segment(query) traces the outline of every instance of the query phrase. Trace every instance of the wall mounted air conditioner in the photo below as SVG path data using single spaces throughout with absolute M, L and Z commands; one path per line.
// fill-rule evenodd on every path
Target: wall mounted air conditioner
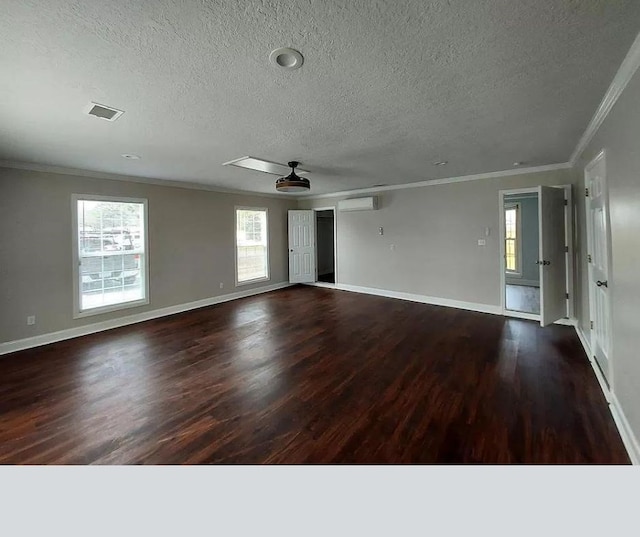
M 368 197 L 350 199 L 342 200 L 338 201 L 338 211 L 354 211 L 373 210 L 377 209 L 378 205 L 378 200 L 376 196 Z

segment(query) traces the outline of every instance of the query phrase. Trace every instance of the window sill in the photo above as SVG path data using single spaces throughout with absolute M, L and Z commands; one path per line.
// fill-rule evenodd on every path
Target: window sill
M 75 311 L 73 317 L 75 319 L 93 316 L 113 312 L 142 306 L 150 303 L 149 299 L 141 299 L 139 300 L 106 306 L 80 311 Z
M 241 287 L 247 285 L 249 285 L 262 282 L 270 281 L 270 277 L 265 277 L 263 278 L 259 278 L 245 281 L 241 282 L 236 281 L 235 286 L 237 287 Z

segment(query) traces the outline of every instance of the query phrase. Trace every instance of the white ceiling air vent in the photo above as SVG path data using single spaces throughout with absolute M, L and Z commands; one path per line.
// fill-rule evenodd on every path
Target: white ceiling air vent
M 114 108 L 93 102 L 90 102 L 86 109 L 86 113 L 91 116 L 101 119 L 113 122 L 121 116 L 125 112 Z

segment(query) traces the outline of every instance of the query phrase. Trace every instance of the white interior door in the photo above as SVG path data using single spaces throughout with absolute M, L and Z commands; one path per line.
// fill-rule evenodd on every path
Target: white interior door
M 607 213 L 608 207 L 606 181 L 606 167 L 604 155 L 602 152 L 586 169 L 586 185 L 588 190 L 587 203 L 589 290 L 591 318 L 591 348 L 599 367 L 609 383 L 609 374 L 610 346 L 611 342 L 609 271 L 608 217 Z
M 316 269 L 315 228 L 315 218 L 314 211 L 310 210 L 289 210 L 288 215 L 289 264 L 289 278 L 291 283 L 310 283 L 316 281 Z
M 566 281 L 565 220 L 564 189 L 539 186 L 539 235 L 540 239 L 539 254 L 541 314 L 541 325 L 546 326 L 562 318 L 567 315 Z

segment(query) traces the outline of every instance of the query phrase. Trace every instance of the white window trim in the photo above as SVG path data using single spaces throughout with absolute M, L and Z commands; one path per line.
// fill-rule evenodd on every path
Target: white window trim
M 149 277 L 148 216 L 148 200 L 143 198 L 118 197 L 87 194 L 71 194 L 72 214 L 72 256 L 73 278 L 73 319 L 82 318 L 146 305 L 150 303 Z M 144 263 L 145 267 L 144 279 L 145 299 L 84 310 L 80 310 L 80 281 L 79 266 L 80 262 L 78 242 L 78 218 L 77 209 L 79 200 L 142 203 L 144 208 L 143 222 L 144 230 Z
M 505 269 L 505 274 L 511 277 L 522 278 L 522 239 L 521 232 L 522 228 L 521 223 L 521 204 L 518 202 L 508 202 L 504 204 L 504 212 L 510 209 L 516 209 L 516 270 L 512 271 Z M 505 243 L 506 241 L 506 216 L 505 218 Z
M 269 212 L 268 208 L 264 207 L 235 206 L 233 215 L 234 237 L 234 242 L 233 246 L 234 250 L 234 274 L 235 286 L 238 287 L 244 286 L 266 281 L 270 281 L 270 245 L 271 235 L 269 231 Z M 238 272 L 237 219 L 237 214 L 238 210 L 264 211 L 266 215 L 266 230 L 267 236 L 266 259 L 266 277 L 252 279 L 240 282 L 238 280 Z

